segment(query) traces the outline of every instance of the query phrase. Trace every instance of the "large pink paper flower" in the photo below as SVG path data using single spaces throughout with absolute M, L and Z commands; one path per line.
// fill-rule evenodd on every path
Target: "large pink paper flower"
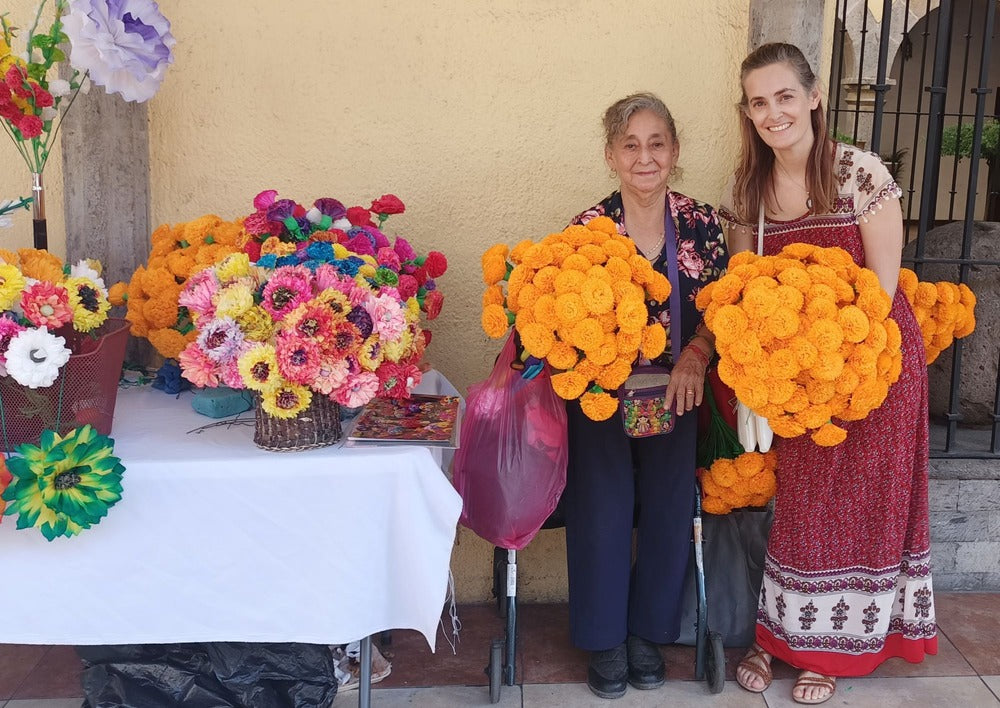
M 187 281 L 185 287 L 178 297 L 178 304 L 201 316 L 210 317 L 214 316 L 214 296 L 219 288 L 218 282 L 212 270 L 206 269 L 193 274 Z
M 320 367 L 321 357 L 322 352 L 316 342 L 287 333 L 282 333 L 276 338 L 276 353 L 279 371 L 287 380 L 309 386 L 317 375 Z
M 348 375 L 346 383 L 335 393 L 335 398 L 338 403 L 347 407 L 354 408 L 360 407 L 372 400 L 378 391 L 379 385 L 378 376 L 374 373 L 365 371 Z
M 203 388 L 219 386 L 219 365 L 214 361 L 198 346 L 197 342 L 192 342 L 183 349 L 178 358 L 182 371 L 182 375 L 196 386 Z
M 327 357 L 323 357 L 320 362 L 319 368 L 315 377 L 312 383 L 312 388 L 325 395 L 329 395 L 339 388 L 346 382 L 348 375 L 348 365 L 346 360 L 342 359 L 338 360 Z
M 6 360 L 6 354 L 10 344 L 11 339 L 26 328 L 11 318 L 6 316 L 0 316 L 0 364 L 5 364 Z
M 197 342 L 203 352 L 211 359 L 222 364 L 226 363 L 235 358 L 240 354 L 245 340 L 245 336 L 239 326 L 232 318 L 222 317 L 201 325 Z
M 37 281 L 29 286 L 22 292 L 21 305 L 25 317 L 35 326 L 56 329 L 72 321 L 73 317 L 73 310 L 69 302 L 69 293 L 64 287 L 44 281 Z
M 405 316 L 398 300 L 386 295 L 370 298 L 365 304 L 365 308 L 371 317 L 374 329 L 382 339 L 389 341 L 398 339 L 406 325 Z
M 281 320 L 298 306 L 312 297 L 312 275 L 308 269 L 302 266 L 284 266 L 275 270 L 263 291 L 263 299 L 260 305 L 270 313 L 275 320 Z

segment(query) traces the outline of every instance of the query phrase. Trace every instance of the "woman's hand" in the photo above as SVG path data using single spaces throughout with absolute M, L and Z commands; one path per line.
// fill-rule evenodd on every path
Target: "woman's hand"
M 666 389 L 665 398 L 665 404 L 668 408 L 674 403 L 674 409 L 679 416 L 702 404 L 706 367 L 698 355 L 685 347 L 682 351 L 671 373 L 671 377 Z

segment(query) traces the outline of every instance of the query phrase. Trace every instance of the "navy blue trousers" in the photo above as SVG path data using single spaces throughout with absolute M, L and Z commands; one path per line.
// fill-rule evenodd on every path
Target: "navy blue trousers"
M 569 459 L 567 483 L 563 496 L 566 528 L 571 638 L 577 648 L 594 651 L 612 648 L 633 634 L 655 643 L 671 643 L 678 637 L 685 575 L 690 557 L 695 484 L 696 411 L 679 417 L 671 434 L 633 440 L 624 434 L 619 414 L 599 423 L 586 418 L 577 402 L 568 402 Z M 637 509 L 635 562 L 632 558 L 633 517 Z

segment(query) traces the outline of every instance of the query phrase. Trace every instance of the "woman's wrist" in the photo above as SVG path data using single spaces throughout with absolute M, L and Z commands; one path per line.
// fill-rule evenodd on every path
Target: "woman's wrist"
M 687 347 L 693 347 L 706 359 L 706 367 L 708 362 L 714 354 L 714 345 L 708 338 L 701 334 L 697 334 L 689 340 Z M 695 342 L 699 342 L 700 339 L 700 344 Z
M 709 355 L 699 347 L 693 344 L 693 340 L 681 351 L 689 351 L 702 363 L 703 367 L 707 369 L 710 359 Z

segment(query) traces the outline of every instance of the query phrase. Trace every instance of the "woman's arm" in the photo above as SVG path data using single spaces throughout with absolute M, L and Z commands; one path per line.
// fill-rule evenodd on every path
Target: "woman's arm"
M 888 197 L 879 204 L 883 208 L 872 211 L 865 220 L 858 220 L 864 249 L 865 266 L 876 273 L 883 288 L 891 299 L 895 296 L 899 275 L 903 242 L 903 227 L 901 206 L 898 199 Z

